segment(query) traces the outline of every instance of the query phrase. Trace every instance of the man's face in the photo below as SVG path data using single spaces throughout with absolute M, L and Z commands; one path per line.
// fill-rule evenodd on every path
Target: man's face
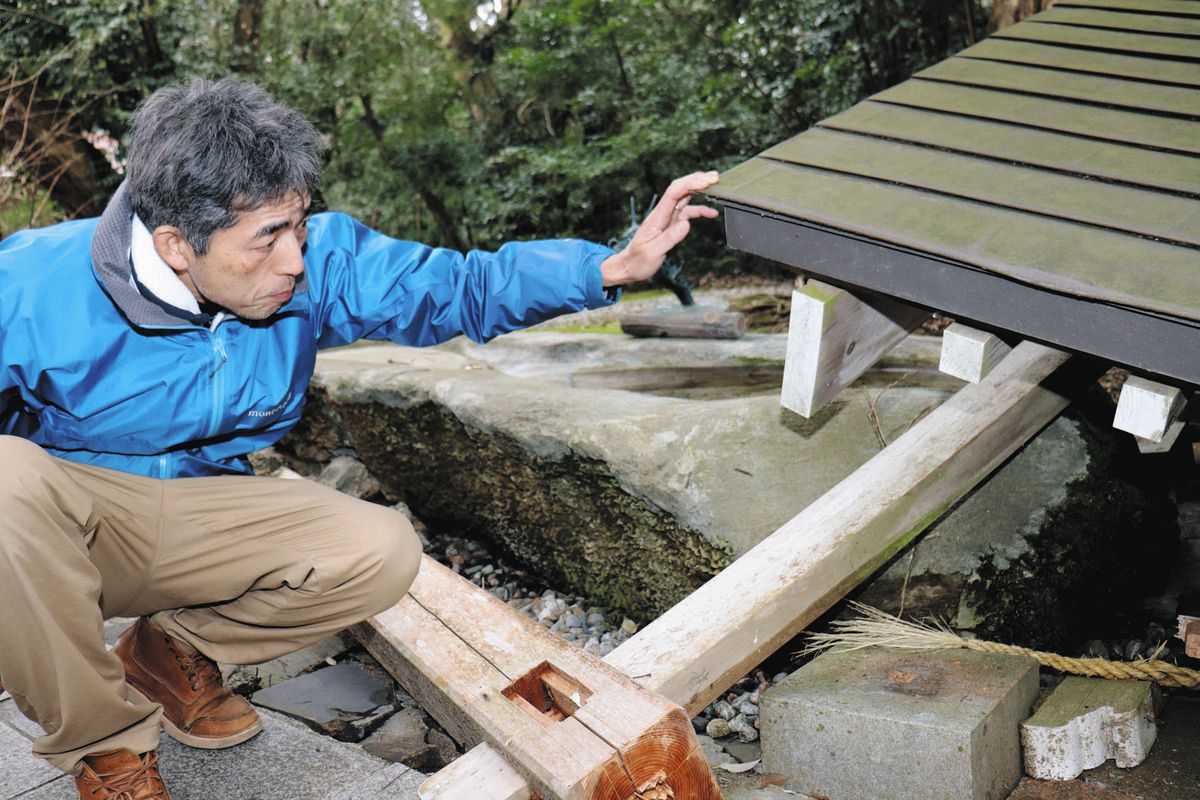
M 208 250 L 204 256 L 193 255 L 187 268 L 178 275 L 201 304 L 215 304 L 245 319 L 261 320 L 270 316 L 291 299 L 295 284 L 304 271 L 302 252 L 306 240 L 310 198 L 305 194 L 293 193 L 252 210 L 239 212 L 235 225 L 214 232 L 210 238 Z

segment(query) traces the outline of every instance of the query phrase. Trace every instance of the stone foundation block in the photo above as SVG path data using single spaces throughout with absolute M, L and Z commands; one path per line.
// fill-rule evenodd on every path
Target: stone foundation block
M 1121 769 L 1136 766 L 1144 760 L 1156 737 L 1154 685 L 1149 681 L 1107 680 L 1097 678 L 1067 677 L 1050 694 L 1035 714 L 1020 726 L 1026 772 L 1035 779 L 1072 780 L 1084 770 L 1099 766 L 1111 757 Z
M 918 653 L 871 647 L 860 651 L 823 654 L 762 695 L 760 709 L 764 770 L 788 776 L 787 787 L 810 795 L 849 800 L 1003 800 L 1022 776 L 1019 725 L 1028 715 L 1038 691 L 1038 667 L 1033 659 L 960 650 Z

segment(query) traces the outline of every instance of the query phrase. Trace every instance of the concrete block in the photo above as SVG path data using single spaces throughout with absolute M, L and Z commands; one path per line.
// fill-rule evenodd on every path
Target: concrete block
M 1027 717 L 1038 690 L 1038 666 L 1032 659 L 960 650 L 919 653 L 880 648 L 824 653 L 763 694 L 760 705 L 764 771 L 788 775 L 787 788 L 810 794 L 846 800 L 1000 800 L 1008 795 L 1021 778 L 1019 723 Z
M 1035 714 L 1021 725 L 1025 772 L 1037 779 L 1072 780 L 1084 770 L 1099 766 L 1111 757 L 1121 769 L 1136 766 L 1144 760 L 1157 735 L 1153 683 L 1146 681 L 1120 681 L 1067 676 L 1050 694 Z

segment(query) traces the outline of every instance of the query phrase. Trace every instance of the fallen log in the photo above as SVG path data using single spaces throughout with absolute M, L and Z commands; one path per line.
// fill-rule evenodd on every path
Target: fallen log
M 654 337 L 732 339 L 741 338 L 745 332 L 746 320 L 741 313 L 698 308 L 677 311 L 634 314 L 627 314 L 620 317 L 620 324 L 623 332 L 636 337 Z

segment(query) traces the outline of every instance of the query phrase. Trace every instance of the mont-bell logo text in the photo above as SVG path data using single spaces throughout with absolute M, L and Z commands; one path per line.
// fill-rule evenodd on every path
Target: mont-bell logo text
M 285 408 L 292 398 L 293 393 L 290 389 L 283 400 L 275 406 L 266 410 L 252 410 L 248 412 L 248 416 L 263 418 L 273 416 L 279 413 Z

